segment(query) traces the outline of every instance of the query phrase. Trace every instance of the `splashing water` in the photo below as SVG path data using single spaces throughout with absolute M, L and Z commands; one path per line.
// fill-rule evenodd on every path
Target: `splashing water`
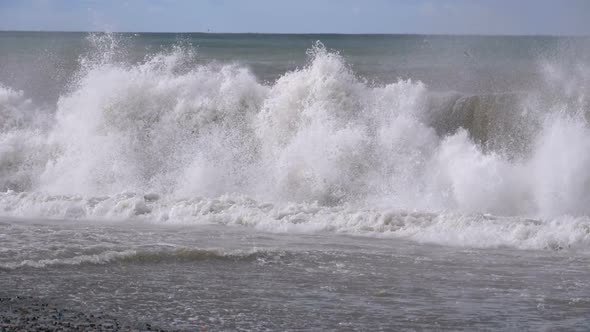
M 4 215 L 61 218 L 143 218 L 157 222 L 206 222 L 247 225 L 273 231 L 327 231 L 403 236 L 422 241 L 459 245 L 534 248 L 556 245 L 586 247 L 590 242 L 590 155 L 590 130 L 585 117 L 589 109 L 585 93 L 588 81 L 582 65 L 572 75 L 546 64 L 547 86 L 528 93 L 465 96 L 432 91 L 423 82 L 407 80 L 381 85 L 359 78 L 339 53 L 328 51 L 319 41 L 309 52 L 306 66 L 284 73 L 276 82 L 263 84 L 247 68 L 239 65 L 199 64 L 197 54 L 180 46 L 168 52 L 159 52 L 134 65 L 117 60 L 121 47 L 111 35 L 91 36 L 96 52 L 80 60 L 81 68 L 69 92 L 59 97 L 54 113 L 35 106 L 23 92 L 0 86 L 0 187 L 6 191 L 0 194 L 0 208 Z M 508 216 L 500 219 L 485 214 Z

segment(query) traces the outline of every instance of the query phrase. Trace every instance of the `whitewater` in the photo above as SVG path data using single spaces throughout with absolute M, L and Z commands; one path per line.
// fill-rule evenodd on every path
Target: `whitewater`
M 275 72 L 265 76 L 252 60 L 207 59 L 207 45 L 193 45 L 190 38 L 167 40 L 168 46 L 151 51 L 132 49 L 133 35 L 87 34 L 75 39 L 85 44 L 57 88 L 48 82 L 24 83 L 8 74 L 9 56 L 5 56 L 0 83 L 0 277 L 19 292 L 30 293 L 10 277 L 29 278 L 31 284 L 48 284 L 31 292 L 54 298 L 68 290 L 50 285 L 67 273 L 76 286 L 98 276 L 96 269 L 106 268 L 133 275 L 123 280 L 137 280 L 162 264 L 186 270 L 173 275 L 191 275 L 223 284 L 220 275 L 206 267 L 213 276 L 196 268 L 203 264 L 231 270 L 237 263 L 243 276 L 257 268 L 281 274 L 307 275 L 318 283 L 324 273 L 350 280 L 371 269 L 381 289 L 374 292 L 380 300 L 400 293 L 384 289 L 390 268 L 409 271 L 422 262 L 431 262 L 432 274 L 449 281 L 456 271 L 445 268 L 455 258 L 463 267 L 505 265 L 526 269 L 550 260 L 556 268 L 569 262 L 563 273 L 573 273 L 574 290 L 563 300 L 578 307 L 573 311 L 555 304 L 570 317 L 571 328 L 578 329 L 588 322 L 576 314 L 588 308 L 582 279 L 590 248 L 590 98 L 590 62 L 530 59 L 533 78 L 490 90 L 496 79 L 481 78 L 482 89 L 471 83 L 465 89 L 450 81 L 413 78 L 411 71 L 420 69 L 422 58 L 412 59 L 400 75 L 384 78 L 362 66 L 373 59 L 330 47 L 344 38 L 366 50 L 362 37 L 327 37 L 328 42 L 305 40 L 304 48 L 296 48 L 298 63 L 288 63 L 277 54 Z M 464 325 L 453 325 L 448 312 L 431 312 L 435 318 L 418 314 L 417 325 L 370 325 L 383 320 L 376 308 L 355 309 L 371 312 L 350 325 L 323 325 L 323 330 L 339 327 L 410 328 L 515 328 L 521 325 L 500 325 L 495 315 Z M 236 313 L 209 312 L 212 326 L 281 329 L 298 325 L 307 308 L 292 317 L 285 312 L 248 311 L 253 320 L 235 320 Z M 191 329 L 191 314 L 178 311 L 189 306 L 190 298 L 168 304 L 156 321 L 160 325 Z M 151 307 L 129 309 L 146 298 L 119 302 L 106 295 L 92 300 L 101 304 L 88 310 L 138 310 L 134 317 L 146 321 L 155 317 Z M 280 39 L 276 36 L 226 36 L 223 42 L 240 46 L 243 38 Z M 114 276 L 103 276 L 102 282 L 131 296 Z M 170 276 L 151 285 L 168 294 Z M 254 284 L 234 288 L 236 280 L 222 287 L 254 293 Z M 463 304 L 458 315 L 487 309 Z M 476 61 L 460 49 L 454 61 Z M 322 290 L 338 293 L 343 285 L 336 281 Z M 68 299 L 86 305 L 89 292 Z M 523 326 L 552 326 L 534 318 Z M 56 271 L 43 282 L 39 270 Z M 542 279 L 545 288 L 560 282 Z M 392 252 L 399 258 L 395 265 L 388 261 Z M 209 304 L 223 308 L 228 302 Z M 590 45 L 585 39 L 571 42 Z M 59 34 L 45 36 L 59 41 Z M 28 92 L 26 86 L 43 88 Z M 400 277 L 406 284 L 412 275 Z M 273 321 L 273 314 L 286 320 Z
M 170 51 L 147 56 L 143 62 L 131 65 L 114 61 L 118 48 L 113 36 L 92 36 L 96 54 L 80 60 L 83 64 L 69 92 L 60 96 L 54 110 L 45 110 L 31 102 L 26 93 L 3 86 L 0 91 L 2 126 L 0 158 L 0 205 L 5 216 L 55 218 L 121 219 L 138 218 L 161 222 L 244 224 L 270 231 L 328 231 L 396 236 L 460 246 L 587 247 L 589 243 L 590 167 L 590 131 L 585 119 L 588 103 L 585 93 L 586 68 L 580 67 L 573 79 L 547 63 L 545 70 L 552 101 L 543 100 L 542 91 L 469 96 L 431 91 L 423 82 L 407 79 L 379 86 L 357 76 L 339 53 L 327 50 L 319 41 L 309 51 L 305 66 L 285 73 L 273 83 L 262 83 L 246 68 L 235 64 L 187 66 L 199 55 L 179 45 Z

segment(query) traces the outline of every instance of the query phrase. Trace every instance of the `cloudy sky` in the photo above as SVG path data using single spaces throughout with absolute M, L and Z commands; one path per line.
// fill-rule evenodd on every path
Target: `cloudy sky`
M 196 31 L 231 32 L 320 33 L 324 32 L 345 33 L 428 33 L 451 34 L 540 34 L 563 35 L 590 35 L 590 0 L 32 0 L 0 0 L 0 30 L 117 31 L 191 32 Z

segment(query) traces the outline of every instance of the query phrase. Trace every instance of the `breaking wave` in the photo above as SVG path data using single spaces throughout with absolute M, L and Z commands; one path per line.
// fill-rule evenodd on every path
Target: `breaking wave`
M 498 237 L 493 245 L 530 246 L 525 243 L 530 234 L 541 234 L 546 247 L 554 236 L 558 245 L 587 244 L 590 207 L 590 129 L 586 119 L 589 108 L 587 70 L 582 65 L 569 72 L 546 63 L 542 68 L 548 82 L 536 90 L 503 94 L 473 95 L 433 91 L 419 81 L 402 80 L 386 85 L 375 85 L 357 76 L 338 53 L 327 51 L 319 41 L 310 51 L 307 66 L 283 74 L 275 83 L 261 83 L 247 68 L 237 65 L 199 64 L 195 54 L 180 46 L 169 52 L 156 53 L 137 65 L 116 61 L 116 46 L 97 46 L 98 54 L 81 59 L 81 69 L 69 92 L 60 97 L 54 110 L 37 108 L 22 92 L 0 86 L 0 183 L 0 210 L 3 215 L 61 218 L 143 218 L 154 221 L 201 221 L 210 217 L 221 223 L 250 224 L 270 230 L 286 230 L 304 224 L 316 229 L 340 231 L 383 229 L 420 240 L 441 233 L 473 245 L 484 237 Z M 410 217 L 416 211 L 427 211 L 433 215 L 419 222 L 386 223 L 387 210 Z M 490 221 L 487 214 L 507 217 Z

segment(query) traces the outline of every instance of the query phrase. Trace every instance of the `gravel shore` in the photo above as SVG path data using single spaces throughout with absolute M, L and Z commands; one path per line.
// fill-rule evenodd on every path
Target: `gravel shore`
M 45 301 L 29 297 L 15 296 L 17 297 L 0 297 L 0 332 L 17 331 L 112 331 L 171 331 L 159 328 L 146 323 L 130 323 L 118 318 L 113 317 L 103 314 L 92 314 L 59 307 Z

